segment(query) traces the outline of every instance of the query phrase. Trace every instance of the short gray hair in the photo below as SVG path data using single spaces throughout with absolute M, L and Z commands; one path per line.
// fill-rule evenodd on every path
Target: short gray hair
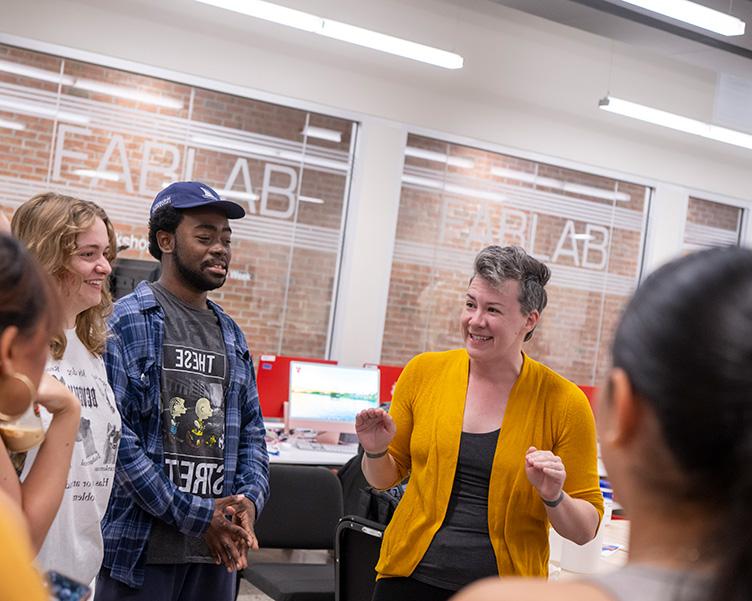
M 495 287 L 499 287 L 507 280 L 515 280 L 520 282 L 520 293 L 518 299 L 523 314 L 527 315 L 536 309 L 540 315 L 547 304 L 547 294 L 544 287 L 549 280 L 551 274 L 550 270 L 545 264 L 526 253 L 523 248 L 515 246 L 502 247 L 494 245 L 482 249 L 475 258 L 473 278 L 480 277 Z M 532 337 L 533 330 L 525 336 L 525 342 Z

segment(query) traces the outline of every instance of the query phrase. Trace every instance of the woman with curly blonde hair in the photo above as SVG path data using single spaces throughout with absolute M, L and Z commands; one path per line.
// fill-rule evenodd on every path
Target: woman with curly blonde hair
M 53 337 L 51 348 L 52 359 L 46 366 L 46 372 L 66 384 L 80 400 L 80 420 L 63 501 L 39 551 L 38 562 L 43 569 L 57 571 L 83 583 L 91 583 L 101 564 L 103 551 L 100 522 L 108 503 L 114 473 L 121 423 L 102 358 L 107 335 L 106 318 L 112 305 L 107 281 L 116 249 L 116 240 L 113 227 L 105 212 L 92 202 L 50 192 L 33 197 L 16 210 L 11 223 L 12 231 L 52 276 L 58 287 L 65 327 Z M 35 472 L 37 455 L 33 450 L 26 459 L 21 478 L 28 478 Z M 42 410 L 43 422 L 49 423 L 51 416 Z

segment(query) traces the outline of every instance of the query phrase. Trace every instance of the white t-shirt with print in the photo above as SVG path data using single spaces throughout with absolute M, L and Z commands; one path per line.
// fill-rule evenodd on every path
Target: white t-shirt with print
M 109 385 L 103 360 L 89 352 L 72 329 L 66 331 L 67 344 L 63 359 L 49 361 L 45 371 L 64 383 L 78 398 L 81 404 L 81 415 L 79 429 L 74 447 L 67 484 L 59 510 L 52 524 L 37 558 L 38 564 L 43 571 L 54 570 L 85 584 L 90 583 L 99 571 L 103 556 L 103 542 L 100 523 L 107 507 L 115 471 L 115 465 L 121 432 L 121 419 L 116 407 L 114 395 Z M 36 447 L 28 453 L 21 479 L 26 476 L 38 452 Z M 49 427 L 52 417 L 44 408 L 40 408 L 45 429 Z

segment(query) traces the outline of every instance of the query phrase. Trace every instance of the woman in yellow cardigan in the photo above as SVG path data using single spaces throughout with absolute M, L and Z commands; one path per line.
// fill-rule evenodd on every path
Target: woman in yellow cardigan
M 752 535 L 748 524 L 752 494 L 752 272 L 752 249 L 726 246 L 695 252 L 661 266 L 641 284 L 621 317 L 612 346 L 612 368 L 599 407 L 598 424 L 603 459 L 611 481 L 630 519 L 629 562 L 621 570 L 587 576 L 579 580 L 549 583 L 522 579 L 491 578 L 470 586 L 452 601 L 746 601 L 752 600 Z
M 389 414 L 379 410 L 366 410 L 357 416 L 356 429 L 365 452 L 362 469 L 371 486 L 384 490 L 410 475 L 410 482 L 383 539 L 374 601 L 414 601 L 447 599 L 463 585 L 488 575 L 547 576 L 549 523 L 563 536 L 581 544 L 594 538 L 604 508 L 598 482 L 595 427 L 588 401 L 578 387 L 522 352 L 523 342 L 530 339 L 548 299 L 544 287 L 550 276 L 549 269 L 520 248 L 491 246 L 478 253 L 460 321 L 466 348 L 418 355 L 408 363 L 398 381 Z

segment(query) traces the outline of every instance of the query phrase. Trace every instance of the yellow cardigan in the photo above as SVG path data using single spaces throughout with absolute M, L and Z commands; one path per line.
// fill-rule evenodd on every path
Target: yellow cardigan
M 4 601 L 46 601 L 50 599 L 49 595 L 44 587 L 42 578 L 35 566 L 31 546 L 26 528 L 26 520 L 16 503 L 5 492 L 0 491 L 0 582 L 2 582 L 2 591 L 0 598 Z
M 546 576 L 548 559 L 548 521 L 544 506 L 525 474 L 523 457 L 530 446 L 551 451 L 562 458 L 567 474 L 564 489 L 570 496 L 588 501 L 603 515 L 603 501 L 598 482 L 596 439 L 593 415 L 586 397 L 578 387 L 542 364 L 523 355 L 522 370 L 510 393 L 493 462 L 489 486 L 488 511 L 489 532 L 500 575 Z M 398 430 L 389 448 L 402 478 L 411 475 L 406 491 L 385 533 L 377 569 L 379 577 L 409 576 L 417 566 L 444 520 L 453 485 L 458 457 L 468 379 L 469 358 L 465 349 L 418 355 L 407 364 L 397 383 L 390 411 Z

